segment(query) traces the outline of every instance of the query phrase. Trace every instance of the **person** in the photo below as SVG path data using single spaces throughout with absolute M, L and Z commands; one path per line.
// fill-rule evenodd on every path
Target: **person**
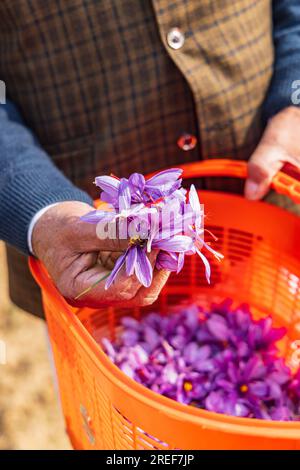
M 7 103 L 0 105 L 0 238 L 6 242 L 11 299 L 25 310 L 42 315 L 39 290 L 29 275 L 26 258 L 31 252 L 43 262 L 61 293 L 74 305 L 76 296 L 106 269 L 97 261 L 113 251 L 112 262 L 124 248 L 124 241 L 100 241 L 94 227 L 80 222 L 80 217 L 89 211 L 97 194 L 92 183 L 94 176 L 113 173 L 124 178 L 134 171 L 145 173 L 206 158 L 230 158 L 249 161 L 249 174 L 245 188 L 245 197 L 256 200 L 266 196 L 292 210 L 299 210 L 273 195 L 267 195 L 272 177 L 287 162 L 299 167 L 300 159 L 298 88 L 300 76 L 300 5 L 298 0 L 178 0 L 113 0 L 107 1 L 63 0 L 3 0 L 0 5 L 0 77 L 7 89 Z M 100 284 L 82 299 L 80 304 L 99 306 L 109 303 L 126 302 L 130 305 L 146 305 L 156 299 L 168 276 L 164 271 L 156 272 L 152 286 L 146 290 L 134 280 L 120 276 L 112 289 L 104 291 L 104 283 Z M 200 182 L 201 188 L 242 191 L 236 181 L 206 179 Z

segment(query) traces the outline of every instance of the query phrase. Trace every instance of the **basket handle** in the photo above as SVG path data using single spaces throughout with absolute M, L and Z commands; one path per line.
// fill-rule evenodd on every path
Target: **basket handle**
M 180 166 L 183 170 L 183 178 L 185 179 L 201 177 L 210 177 L 217 176 L 234 177 L 244 179 L 247 177 L 247 162 L 243 161 L 238 161 L 226 159 L 209 159 L 202 161 L 194 162 L 181 165 Z M 270 187 L 277 192 L 277 193 L 287 195 L 296 203 L 300 203 L 300 172 L 296 169 L 291 169 L 288 165 L 283 168 L 283 171 L 278 172 L 273 179 Z

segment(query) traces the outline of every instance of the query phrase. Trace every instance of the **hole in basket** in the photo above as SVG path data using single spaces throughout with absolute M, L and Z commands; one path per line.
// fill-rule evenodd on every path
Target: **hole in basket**
M 116 426 L 119 428 L 118 431 L 119 438 L 123 445 L 126 449 L 128 444 L 130 448 L 134 448 L 138 450 L 155 450 L 170 449 L 168 444 L 153 436 L 148 433 L 139 427 L 133 425 L 129 419 L 120 412 L 117 408 L 113 407 L 113 412 L 115 420 Z

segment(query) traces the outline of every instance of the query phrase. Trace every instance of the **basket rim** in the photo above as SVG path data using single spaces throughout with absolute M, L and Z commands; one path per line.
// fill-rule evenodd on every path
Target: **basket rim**
M 266 437 L 266 432 L 269 438 L 289 440 L 290 439 L 300 440 L 300 421 L 287 422 L 281 421 L 262 420 L 254 418 L 250 418 L 236 417 L 217 413 L 185 405 L 159 394 L 136 382 L 125 374 L 114 364 L 71 309 L 73 309 L 60 294 L 48 275 L 46 270 L 40 261 L 30 256 L 29 261 L 30 269 L 40 288 L 53 298 L 60 309 L 62 315 L 66 317 L 66 320 L 72 324 L 72 334 L 76 331 L 78 339 L 95 364 L 100 367 L 107 379 L 112 382 L 115 386 L 120 387 L 136 399 L 148 405 L 154 407 L 159 405 L 160 411 L 168 414 L 172 414 L 176 413 L 176 419 L 195 424 L 200 424 L 207 429 L 216 430 L 250 436 L 262 437 Z

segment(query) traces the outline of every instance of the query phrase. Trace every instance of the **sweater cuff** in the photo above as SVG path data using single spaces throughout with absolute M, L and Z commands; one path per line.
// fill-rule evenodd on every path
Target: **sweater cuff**
M 54 203 L 48 205 L 42 209 L 39 210 L 34 216 L 31 220 L 29 226 L 27 234 L 27 242 L 29 251 L 33 256 L 34 254 L 32 244 L 32 236 L 34 228 L 39 219 L 45 214 L 48 210 L 49 209 L 55 206 L 60 203 Z
M 15 173 L 5 179 L 10 194 L 14 196 L 13 200 L 9 198 L 5 198 L 5 208 L 2 203 L 1 218 L 1 227 L 2 237 L 7 243 L 11 244 L 26 255 L 31 254 L 29 249 L 27 236 L 30 223 L 36 214 L 42 209 L 51 204 L 67 201 L 78 201 L 87 203 L 93 206 L 93 200 L 88 194 L 74 186 L 58 169 L 49 165 L 44 173 L 41 168 L 35 170 L 22 172 L 18 178 Z

